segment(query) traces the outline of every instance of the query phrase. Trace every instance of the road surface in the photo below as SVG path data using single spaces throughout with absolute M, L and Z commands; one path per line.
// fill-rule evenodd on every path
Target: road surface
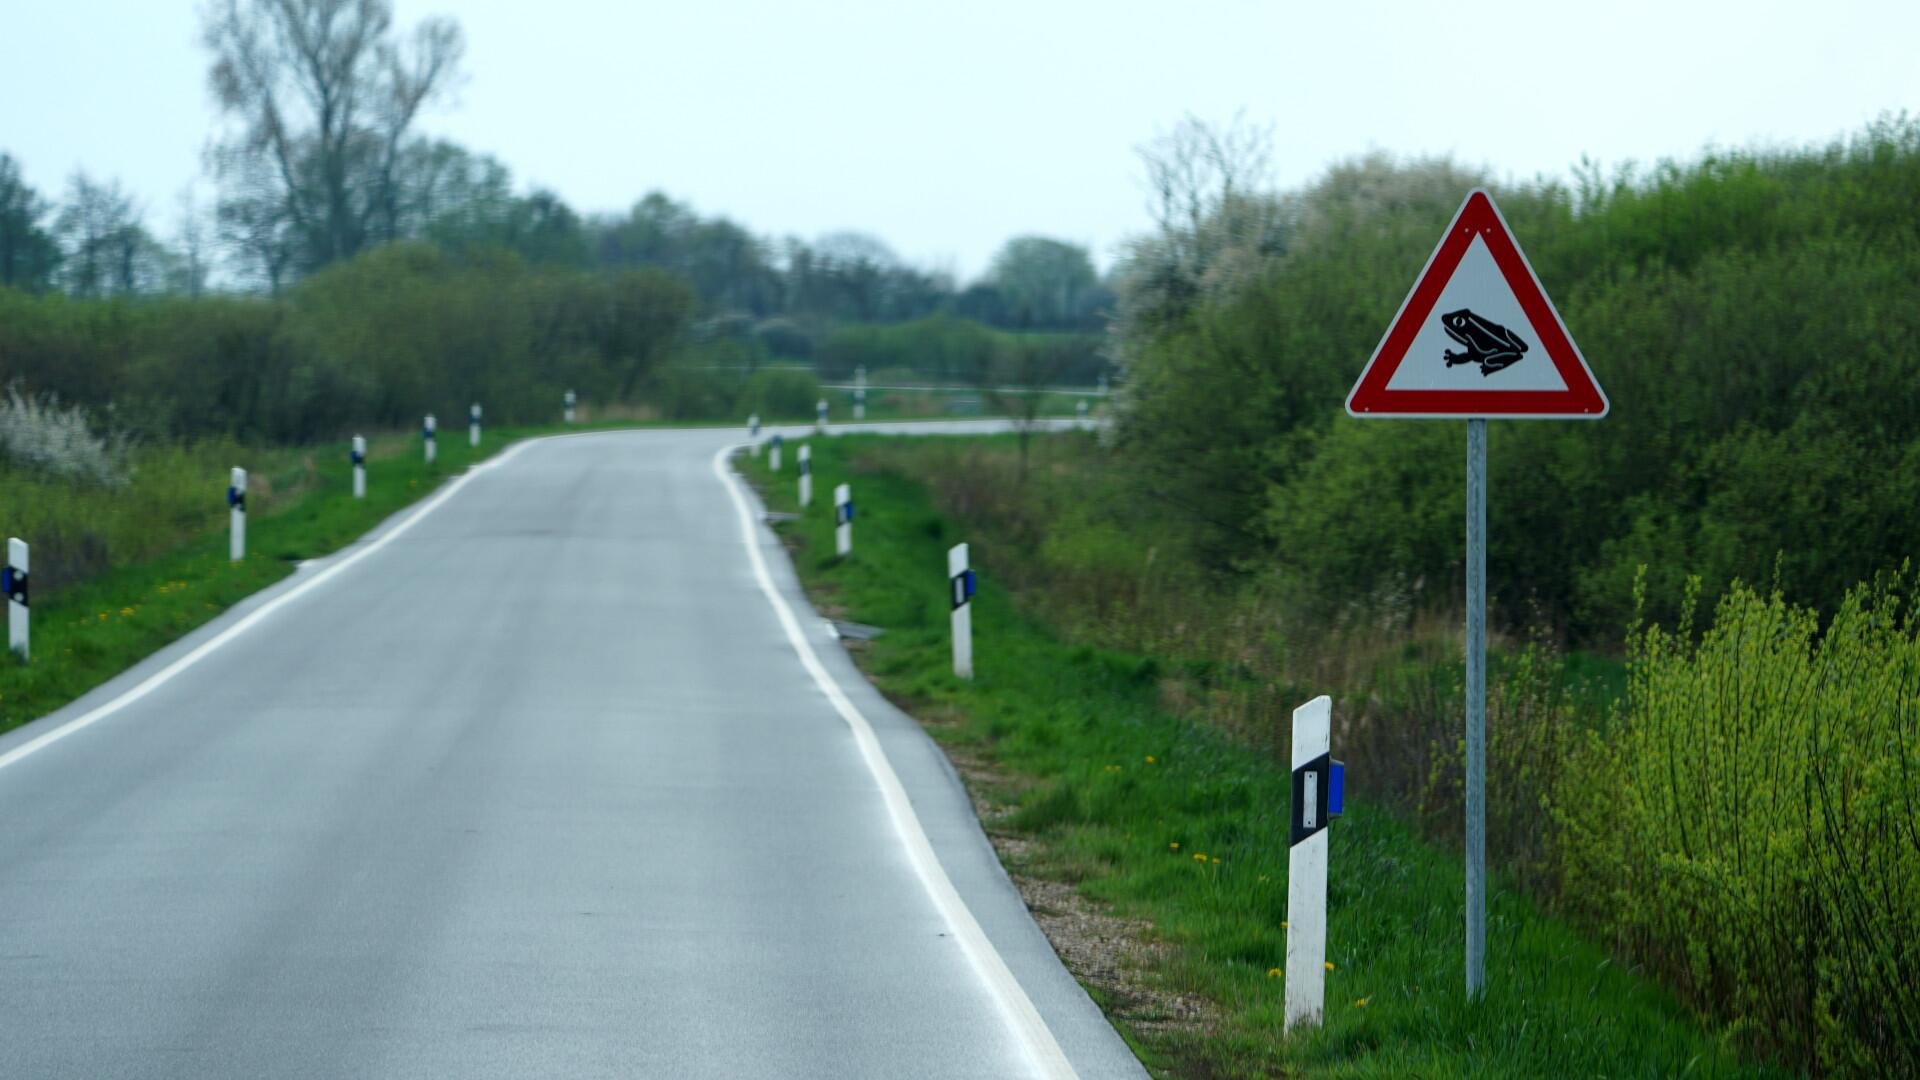
M 799 592 L 783 553 L 717 460 L 740 432 L 651 430 L 538 440 L 502 455 L 337 555 L 314 563 L 70 707 L 0 739 L 0 1074 L 32 1078 L 489 1077 L 1144 1077 L 1125 1046 L 1055 957 L 1000 869 L 950 768 L 919 728 L 866 685 Z

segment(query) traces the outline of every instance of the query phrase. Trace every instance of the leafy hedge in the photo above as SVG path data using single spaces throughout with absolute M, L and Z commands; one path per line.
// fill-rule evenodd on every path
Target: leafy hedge
M 1712 624 L 1694 642 L 1690 597 L 1677 630 L 1648 627 L 1632 634 L 1629 691 L 1612 724 L 1583 738 L 1552 804 L 1561 828 L 1563 895 L 1631 954 L 1654 965 L 1697 1001 L 1750 1030 L 1753 1043 L 1786 1046 L 1801 1065 L 1827 1072 L 1910 1076 L 1920 1071 L 1920 680 L 1920 630 L 1910 580 L 1899 574 L 1850 592 L 1823 632 L 1815 612 L 1737 585 L 1719 601 Z
M 493 422 L 543 422 L 556 416 L 563 391 L 574 388 L 584 403 L 627 402 L 646 396 L 669 372 L 695 309 L 695 296 L 682 280 L 657 269 L 598 274 L 536 266 L 498 251 L 457 258 L 429 244 L 405 243 L 382 248 L 308 277 L 281 298 L 224 297 L 81 301 L 0 289 L 0 380 L 93 409 L 114 426 L 151 438 L 216 435 L 283 443 L 311 442 L 361 428 L 412 427 L 429 411 L 451 419 L 479 400 Z
M 1633 611 L 1632 580 L 1647 564 L 1656 615 L 1671 623 L 1687 575 L 1699 573 L 1714 591 L 1733 579 L 1770 580 L 1781 552 L 1780 581 L 1788 600 L 1835 609 L 1849 584 L 1900 564 L 1920 526 L 1920 264 L 1920 123 L 1900 117 L 1825 149 L 1719 154 L 1637 175 L 1498 186 L 1497 198 L 1614 405 L 1601 423 L 1497 423 L 1491 433 L 1490 568 L 1498 619 L 1513 627 L 1543 620 L 1577 639 L 1613 643 Z M 1332 174 L 1321 186 L 1283 198 L 1254 270 L 1184 299 L 1159 300 L 1145 254 L 1131 268 L 1133 306 L 1116 344 L 1129 366 L 1121 435 L 1156 496 L 1187 508 L 1192 548 L 1216 570 L 1258 568 L 1316 615 L 1396 603 L 1403 614 L 1458 603 L 1464 443 L 1458 423 L 1352 421 L 1340 404 L 1468 185 L 1481 179 L 1431 164 L 1372 161 Z

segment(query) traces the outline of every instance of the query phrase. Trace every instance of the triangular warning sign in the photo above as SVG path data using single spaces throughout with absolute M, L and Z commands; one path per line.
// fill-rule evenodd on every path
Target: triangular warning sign
M 1608 402 L 1487 192 L 1477 189 L 1469 193 L 1347 399 L 1347 411 L 1354 417 L 1596 419 L 1608 413 Z

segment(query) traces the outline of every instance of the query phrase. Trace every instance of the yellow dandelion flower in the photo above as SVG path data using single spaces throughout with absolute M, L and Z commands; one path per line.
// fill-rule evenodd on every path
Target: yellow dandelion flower
M 1212 864 L 1217 865 L 1221 863 L 1221 859 L 1218 857 L 1212 857 L 1211 860 Z
M 1330 961 L 1326 961 L 1324 964 L 1326 970 L 1330 972 L 1335 970 L 1336 968 L 1335 964 Z
M 121 608 L 120 615 L 123 617 L 129 617 L 134 614 L 134 608 L 129 606 Z
M 1179 842 L 1171 842 L 1169 846 L 1170 850 L 1177 851 L 1179 850 L 1180 846 Z
M 1357 1007 L 1366 1007 L 1370 1001 L 1370 996 L 1359 998 L 1354 1000 L 1353 1004 Z
M 1283 977 L 1283 969 L 1276 967 L 1268 969 L 1267 976 L 1269 978 L 1276 978 Z
M 1148 764 L 1155 764 L 1157 759 L 1152 755 L 1146 755 L 1144 761 Z
M 1282 929 L 1287 929 L 1289 925 L 1287 921 L 1283 920 L 1280 924 Z
M 1205 853 L 1196 853 L 1191 857 L 1198 862 L 1205 863 L 1208 858 Z

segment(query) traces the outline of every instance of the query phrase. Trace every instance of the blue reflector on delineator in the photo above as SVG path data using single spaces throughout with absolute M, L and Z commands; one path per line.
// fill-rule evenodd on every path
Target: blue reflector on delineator
M 1343 810 L 1344 778 L 1344 763 L 1337 760 L 1331 760 L 1327 797 L 1327 813 L 1329 817 L 1341 815 Z

